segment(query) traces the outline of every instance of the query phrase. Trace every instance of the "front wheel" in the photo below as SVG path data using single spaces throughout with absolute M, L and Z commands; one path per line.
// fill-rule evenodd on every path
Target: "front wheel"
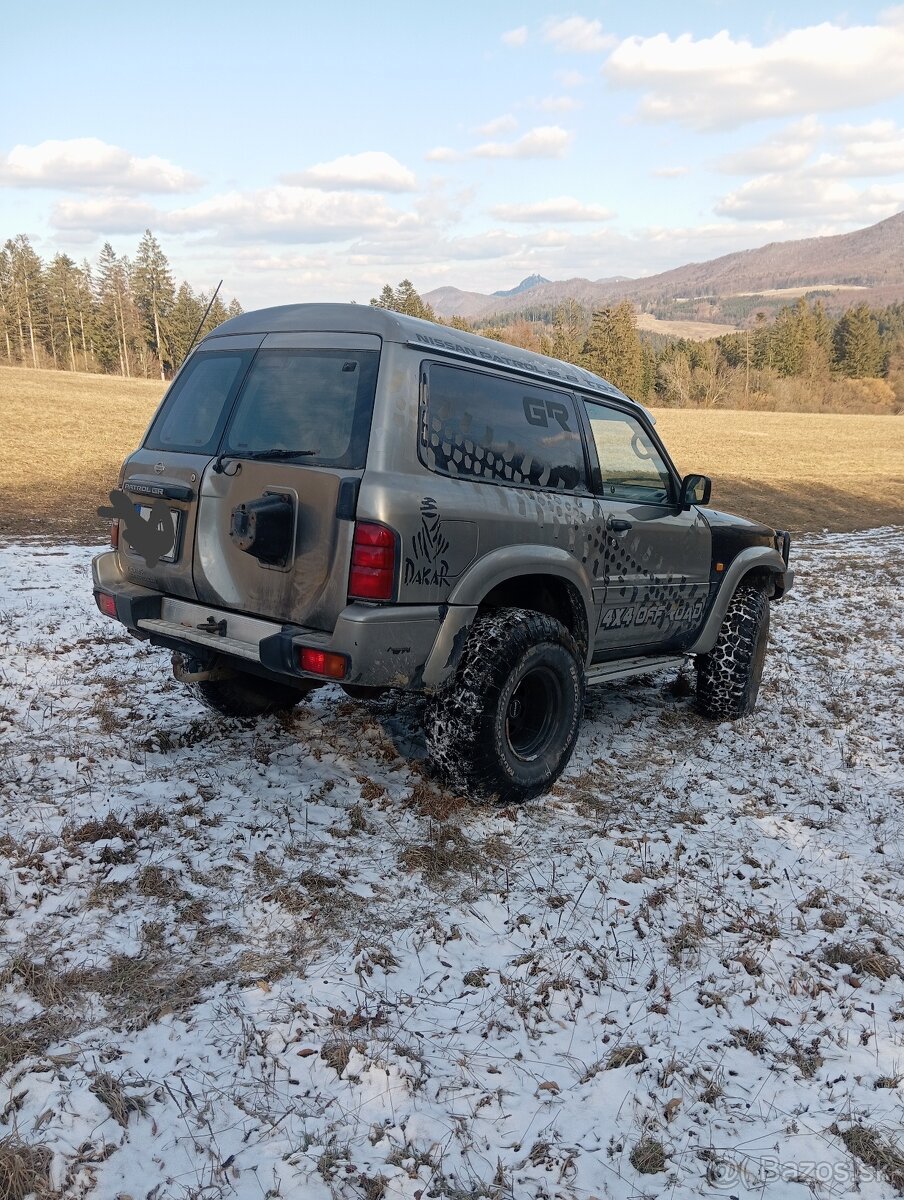
M 428 753 L 445 783 L 480 799 L 495 798 L 504 802 L 523 801 L 547 792 L 567 764 L 575 746 L 584 700 L 584 676 L 580 653 L 572 636 L 558 620 L 544 614 L 518 609 L 500 609 L 477 616 L 471 628 L 459 666 L 451 684 L 429 701 L 426 722 Z
M 768 640 L 770 622 L 769 601 L 761 587 L 741 584 L 737 589 L 730 602 L 715 645 L 711 651 L 697 657 L 697 697 L 699 709 L 706 715 L 719 720 L 734 719 L 748 715 L 754 710 L 762 676 Z

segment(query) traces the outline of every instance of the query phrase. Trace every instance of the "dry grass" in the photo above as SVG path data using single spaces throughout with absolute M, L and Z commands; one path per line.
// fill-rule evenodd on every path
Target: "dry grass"
M 832 1127 L 832 1131 L 838 1134 L 851 1154 L 874 1170 L 882 1173 L 899 1194 L 904 1193 L 904 1156 L 898 1148 L 875 1130 L 859 1124 L 841 1131 L 837 1126 Z
M 792 531 L 849 530 L 904 523 L 904 422 L 900 417 L 845 414 L 757 412 L 688 409 L 656 409 L 657 428 L 681 472 L 701 471 L 713 477 L 712 506 L 739 512 Z
M 714 478 L 713 505 L 747 514 L 796 531 L 828 529 L 849 530 L 904 522 L 904 420 L 884 416 L 657 409 L 659 429 L 681 471 L 704 471 Z M 122 460 L 136 447 L 163 391 L 159 382 L 0 366 L 0 402 L 6 451 L 0 464 L 0 485 L 5 501 L 0 514 L 0 535 L 41 534 L 103 542 L 108 526 L 95 512 L 116 482 Z
M 123 458 L 137 446 L 164 390 L 160 381 L 133 380 L 49 370 L 35 370 L 0 366 L 0 407 L 5 446 L 0 471 L 0 487 L 5 498 L 0 519 L 0 534 L 49 533 L 103 540 L 110 526 L 95 514 L 116 482 Z
M 51 1194 L 50 1174 L 51 1152 L 46 1147 L 30 1145 L 21 1141 L 14 1135 L 8 1135 L 0 1139 L 0 1196 L 5 1200 L 25 1200 L 29 1195 L 39 1200 Z

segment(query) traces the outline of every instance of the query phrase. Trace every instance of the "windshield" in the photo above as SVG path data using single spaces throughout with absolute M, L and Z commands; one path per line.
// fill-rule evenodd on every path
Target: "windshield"
M 191 358 L 170 389 L 144 443 L 150 449 L 237 456 L 303 457 L 304 464 L 351 469 L 364 468 L 370 427 L 379 355 L 374 351 L 280 349 L 253 351 L 200 351 Z
M 308 452 L 305 463 L 356 469 L 364 466 L 374 394 L 378 356 L 376 351 L 265 349 L 258 352 L 229 423 L 223 448 L 224 453 L 238 455 L 266 452 Z

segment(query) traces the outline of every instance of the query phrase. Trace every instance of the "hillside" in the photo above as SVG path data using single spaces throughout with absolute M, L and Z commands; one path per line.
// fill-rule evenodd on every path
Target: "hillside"
M 441 317 L 457 315 L 472 319 L 532 309 L 551 309 L 569 298 L 591 307 L 626 298 L 662 319 L 685 317 L 743 325 L 754 310 L 774 308 L 809 290 L 826 291 L 825 302 L 830 311 L 839 311 L 860 300 L 879 306 L 904 297 L 904 211 L 872 226 L 846 234 L 772 243 L 759 248 L 731 253 L 709 261 L 692 263 L 641 279 L 576 279 L 538 284 L 508 297 L 463 291 L 449 286 L 425 294 L 424 298 Z M 716 301 L 701 306 L 701 297 Z

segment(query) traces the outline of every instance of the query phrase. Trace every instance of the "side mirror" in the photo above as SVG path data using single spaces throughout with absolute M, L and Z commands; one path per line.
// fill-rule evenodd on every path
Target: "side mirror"
M 695 504 L 704 505 L 709 502 L 712 489 L 712 482 L 709 476 L 698 474 L 688 474 L 682 481 L 679 500 L 682 510 L 686 510 Z

